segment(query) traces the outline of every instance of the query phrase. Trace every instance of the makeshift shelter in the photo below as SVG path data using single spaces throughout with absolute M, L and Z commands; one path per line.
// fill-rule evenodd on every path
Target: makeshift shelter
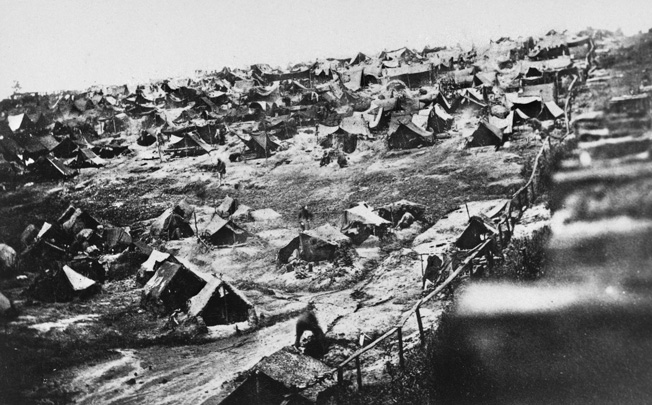
M 154 237 L 164 237 L 170 240 L 180 239 L 194 235 L 190 222 L 194 212 L 194 208 L 184 200 L 182 200 L 173 207 L 166 209 L 152 224 L 150 228 L 150 235 Z
M 100 224 L 98 221 L 85 211 L 79 208 L 76 208 L 71 204 L 61 215 L 57 220 L 57 222 L 65 232 L 67 232 L 72 235 L 75 235 L 83 229 L 96 229 Z
M 168 314 L 178 309 L 182 310 L 186 310 L 188 300 L 198 294 L 206 285 L 206 281 L 194 272 L 180 264 L 167 261 L 162 263 L 156 272 L 143 288 L 141 300 L 141 307 L 148 308 L 159 314 Z
M 350 239 L 328 223 L 317 228 L 301 232 L 299 237 L 300 247 L 300 254 L 302 259 L 311 262 L 316 262 L 324 260 L 331 260 L 335 258 L 337 249 L 346 244 L 350 243 Z
M 400 80 L 407 84 L 408 88 L 418 88 L 425 85 L 432 85 L 433 80 L 432 73 L 432 64 L 428 63 L 423 64 L 407 65 L 395 68 L 386 68 L 382 75 L 390 80 Z
M 485 220 L 478 216 L 471 217 L 467 226 L 455 243 L 456 247 L 463 249 L 472 249 L 484 242 L 489 236 L 497 233 L 497 230 L 491 225 L 489 225 L 489 220 Z
M 434 133 L 431 131 L 427 131 L 420 128 L 410 121 L 406 122 L 403 120 L 398 120 L 390 123 L 390 127 L 387 138 L 388 149 L 409 149 L 424 146 L 432 145 L 434 141 Z
M 37 170 L 44 176 L 52 178 L 60 178 L 65 179 L 76 176 L 78 172 L 65 166 L 60 160 L 54 157 L 44 156 L 39 158 L 36 164 Z
M 262 158 L 269 157 L 273 151 L 277 150 L 281 146 L 270 138 L 269 134 L 263 133 L 250 133 L 248 139 L 243 137 L 239 135 L 238 136 L 251 152 L 253 152 L 258 158 Z
M 523 86 L 522 90 L 521 97 L 539 97 L 543 103 L 550 102 L 557 102 L 557 91 L 555 83 L 549 83 L 533 85 L 529 85 Z
M 543 110 L 539 116 L 539 120 L 555 120 L 560 118 L 564 116 L 564 111 L 553 101 L 549 101 L 544 103 Z
M 72 157 L 74 152 L 78 147 L 78 145 L 74 143 L 70 136 L 65 136 L 62 140 L 55 145 L 50 151 L 55 157 L 62 158 L 67 158 Z
M 188 305 L 188 316 L 191 318 L 201 316 L 207 326 L 221 325 L 247 321 L 251 319 L 255 319 L 255 313 L 253 304 L 247 298 L 247 297 L 227 281 L 219 279 L 214 279 L 207 283 L 200 292 L 189 300 Z
M 104 229 L 103 236 L 105 249 L 110 252 L 122 251 L 128 248 L 133 244 L 133 240 L 130 234 L 124 228 L 116 227 Z
M 481 120 L 478 127 L 474 132 L 471 137 L 470 141 L 468 142 L 467 147 L 477 147 L 493 145 L 498 146 L 502 145 L 503 141 L 503 135 L 501 130 L 490 124 Z
M 348 89 L 352 91 L 360 90 L 362 86 L 364 67 L 356 66 L 340 73 L 340 79 L 343 85 Z
M 220 405 L 240 405 L 244 404 L 251 405 L 268 405 L 273 404 L 296 405 L 308 405 L 314 403 L 288 387 L 264 373 L 257 370 L 250 375 L 232 392 L 220 402 Z
M 7 116 L 7 123 L 10 128 L 14 133 L 31 129 L 33 126 L 33 124 L 26 113 L 22 113 L 20 114 Z
M 428 122 L 428 126 L 435 134 L 442 133 L 452 128 L 453 120 L 453 116 L 447 113 L 444 107 L 437 103 L 434 106 L 430 112 L 430 114 Z
M 26 290 L 26 294 L 38 300 L 46 302 L 66 302 L 78 297 L 84 298 L 101 291 L 100 285 L 94 281 L 78 273 L 65 264 L 61 269 L 53 270 L 46 273 L 36 278 L 31 286 Z
M 136 279 L 141 285 L 146 283 L 155 273 L 161 265 L 165 262 L 169 262 L 179 264 L 179 261 L 172 255 L 166 252 L 162 252 L 157 250 L 153 250 L 149 253 L 149 257 L 140 266 L 137 273 Z
M 384 206 L 377 209 L 377 212 L 380 217 L 391 222 L 392 224 L 397 225 L 405 213 L 410 213 L 416 220 L 422 219 L 427 206 L 406 200 L 401 200 Z
M 360 244 L 372 234 L 382 234 L 392 223 L 375 214 L 370 207 L 366 203 L 361 203 L 344 211 L 341 218 L 341 225 L 340 229 L 342 233 L 350 238 L 354 244 Z
M 197 133 L 191 132 L 182 137 L 178 137 L 172 136 L 167 151 L 179 156 L 196 156 L 210 153 L 212 149 L 205 141 L 201 139 Z
M 220 205 L 216 210 L 216 212 L 219 216 L 223 218 L 227 218 L 234 214 L 238 208 L 239 204 L 238 200 L 231 197 L 227 195 L 224 199 Z
M 527 97 L 522 97 L 517 94 L 513 93 L 506 93 L 505 96 L 508 106 L 513 110 L 519 110 L 529 118 L 537 118 L 542 110 L 542 102 L 540 97 L 535 97 L 531 96 Z
M 280 265 L 288 263 L 290 259 L 294 255 L 298 258 L 301 247 L 300 246 L 300 237 L 298 236 L 291 240 L 288 244 L 280 249 L 277 255 L 277 263 Z
M 97 156 L 91 149 L 85 148 L 81 148 L 76 151 L 74 159 L 70 165 L 74 168 L 90 168 L 92 167 L 97 168 L 102 167 L 106 164 L 105 160 Z
M 245 230 L 236 225 L 233 221 L 224 219 L 216 215 L 210 219 L 210 220 L 202 232 L 202 236 L 212 244 L 218 246 L 229 246 L 245 242 L 249 236 L 249 233 Z

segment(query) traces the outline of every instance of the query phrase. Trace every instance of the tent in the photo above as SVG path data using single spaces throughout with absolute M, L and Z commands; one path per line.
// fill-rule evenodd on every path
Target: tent
M 240 243 L 244 243 L 249 236 L 248 232 L 236 225 L 233 221 L 224 219 L 216 215 L 214 215 L 207 224 L 202 232 L 204 238 L 214 245 L 219 246 L 228 246 Z
M 25 113 L 21 113 L 23 114 L 11 115 L 7 116 L 7 123 L 10 128 L 14 133 L 31 129 L 33 127 L 33 123 Z
M 105 229 L 103 234 L 104 240 L 105 249 L 111 252 L 121 251 L 128 248 L 132 245 L 133 241 L 131 236 L 128 231 L 122 228 L 118 227 L 114 227 Z
M 239 135 L 237 135 L 247 147 L 251 152 L 255 153 L 257 157 L 262 158 L 269 157 L 273 151 L 277 150 L 281 146 L 270 138 L 269 134 L 263 133 L 251 133 L 248 138 L 242 137 Z
M 314 402 L 293 391 L 291 387 L 286 387 L 283 383 L 258 370 L 256 370 L 250 375 L 232 392 L 220 402 L 220 405 L 240 405 L 244 404 L 251 405 L 268 405 L 273 404 L 296 405 L 306 405 L 313 404 Z
M 85 168 L 96 167 L 94 168 L 102 167 L 106 164 L 105 160 L 97 156 L 91 149 L 85 148 L 81 148 L 76 151 L 74 159 L 70 165 L 75 168 Z
M 202 155 L 208 153 L 213 149 L 205 142 L 201 139 L 197 133 L 191 132 L 182 137 L 178 137 L 172 136 L 167 151 L 173 153 L 174 155 L 187 156 L 193 156 Z
M 521 97 L 538 97 L 544 102 L 557 101 L 557 95 L 555 83 L 551 83 L 531 85 L 527 85 L 523 86 L 522 90 Z
M 141 307 L 148 308 L 159 314 L 168 314 L 178 309 L 186 310 L 188 300 L 198 294 L 206 285 L 206 281 L 194 272 L 180 264 L 167 261 L 162 263 L 156 272 L 143 288 L 141 300 Z
M 199 293 L 190 299 L 188 305 L 188 315 L 192 318 L 201 316 L 207 326 L 244 322 L 255 317 L 254 306 L 241 292 L 225 280 L 215 279 L 208 282 Z
M 423 64 L 407 65 L 395 68 L 386 68 L 382 75 L 390 80 L 400 80 L 407 84 L 408 88 L 418 88 L 425 85 L 432 84 L 432 64 L 428 63 Z
M 46 302 L 66 302 L 78 297 L 82 298 L 87 297 L 100 291 L 101 289 L 100 285 L 93 280 L 82 275 L 65 265 L 60 269 L 50 271 L 36 278 L 33 283 L 26 291 L 26 294 L 38 300 Z
M 147 282 L 164 262 L 179 263 L 177 259 L 172 255 L 166 252 L 162 252 L 154 249 L 149 253 L 149 258 L 141 264 L 139 270 L 138 270 L 136 279 L 141 285 Z
M 55 156 L 59 158 L 70 158 L 73 154 L 74 150 L 78 148 L 77 144 L 75 144 L 69 136 L 65 136 L 62 140 L 55 145 L 50 151 Z
M 341 232 L 350 238 L 355 244 L 359 244 L 365 241 L 369 235 L 374 234 L 378 231 L 391 226 L 391 222 L 386 220 L 374 213 L 370 207 L 366 203 L 361 203 L 344 211 L 341 218 Z
M 444 132 L 452 128 L 453 120 L 453 116 L 447 113 L 445 109 L 441 105 L 436 103 L 430 112 L 430 114 L 428 122 L 428 126 L 435 134 Z
M 490 224 L 490 220 L 484 220 L 478 216 L 474 216 L 470 218 L 469 223 L 465 229 L 455 242 L 456 247 L 463 249 L 472 249 L 479 245 L 487 239 L 488 235 L 495 235 L 498 231 Z
M 281 265 L 289 262 L 290 258 L 296 253 L 294 252 L 300 252 L 300 237 L 298 236 L 291 240 L 288 244 L 280 249 L 277 255 L 277 264 Z
M 157 218 L 153 222 L 150 227 L 150 235 L 154 237 L 163 237 L 172 240 L 180 239 L 194 235 L 190 222 L 194 212 L 194 208 L 184 200 L 182 200 L 174 206 L 167 209 Z
M 473 133 L 470 141 L 468 142 L 467 147 L 477 147 L 493 145 L 498 146 L 502 145 L 503 141 L 503 135 L 501 130 L 490 124 L 481 120 L 478 127 Z
M 387 138 L 387 141 L 389 149 L 409 149 L 424 146 L 432 145 L 434 141 L 434 135 L 432 131 L 427 131 L 420 128 L 410 121 L 405 122 L 405 120 L 395 120 L 390 123 L 390 127 Z
M 523 97 L 515 93 L 505 93 L 505 97 L 508 105 L 510 109 L 514 110 L 518 109 L 528 117 L 531 118 L 537 118 L 542 110 L 542 104 L 541 97 L 537 96 L 533 96 Z
M 234 214 L 238 208 L 239 204 L 238 200 L 231 197 L 227 195 L 224 199 L 220 205 L 216 210 L 216 212 L 219 216 L 223 218 L 227 218 Z
M 65 179 L 76 176 L 78 172 L 65 166 L 60 160 L 54 157 L 47 156 L 43 156 L 36 161 L 37 170 L 43 175 L 47 177 L 56 178 L 61 178 Z
M 352 91 L 360 90 L 362 86 L 364 67 L 357 66 L 340 73 L 340 79 L 343 85 L 348 89 Z
M 100 225 L 99 221 L 94 218 L 85 211 L 79 208 L 76 208 L 71 204 L 61 215 L 57 220 L 57 222 L 61 227 L 65 231 L 72 235 L 75 235 L 83 229 L 95 229 Z
M 414 218 L 418 220 L 423 218 L 427 206 L 406 200 L 402 200 L 383 206 L 377 209 L 378 215 L 383 218 L 391 222 L 392 224 L 397 225 L 405 213 L 410 213 Z
M 300 249 L 301 259 L 311 262 L 315 262 L 334 259 L 338 248 L 345 244 L 350 243 L 350 239 L 328 223 L 317 228 L 301 232 L 299 236 Z
M 540 120 L 555 120 L 564 116 L 564 111 L 553 101 L 549 101 L 544 103 L 543 110 L 539 117 Z

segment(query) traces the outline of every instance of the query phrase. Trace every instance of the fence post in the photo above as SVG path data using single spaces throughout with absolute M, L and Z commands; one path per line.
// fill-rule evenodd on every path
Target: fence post
M 362 387 L 362 380 L 361 369 L 360 360 L 359 356 L 354 360 L 356 361 L 357 379 L 358 389 L 361 389 Z
M 498 232 L 500 247 L 502 249 L 504 248 L 503 243 L 503 237 L 502 222 L 499 222 L 498 225 Z
M 343 371 L 342 367 L 338 367 L 337 372 L 337 377 L 338 385 L 340 385 L 340 387 L 343 383 Z
M 422 320 L 420 313 L 420 308 L 421 307 L 417 306 L 415 312 L 417 320 L 420 336 L 421 342 L 421 346 L 425 346 L 425 339 L 423 327 Z
M 404 368 L 405 366 L 403 349 L 402 328 L 403 327 L 399 327 L 397 330 L 398 339 L 399 351 L 399 364 L 401 368 Z

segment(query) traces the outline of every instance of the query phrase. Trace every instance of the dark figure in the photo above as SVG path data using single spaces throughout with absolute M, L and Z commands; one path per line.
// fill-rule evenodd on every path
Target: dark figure
M 299 216 L 299 222 L 302 230 L 306 230 L 309 229 L 310 223 L 311 222 L 313 218 L 313 214 L 309 211 L 308 210 L 308 206 L 304 206 L 300 209 Z
M 324 153 L 321 159 L 320 163 L 320 167 L 323 167 L 328 165 L 331 161 L 331 157 L 329 152 L 328 151 L 324 151 Z
M 225 162 L 218 158 L 217 160 L 216 167 L 216 171 L 218 174 L 220 182 L 220 186 L 225 175 L 226 173 L 226 166 Z
M 348 163 L 347 159 L 344 155 L 340 154 L 338 157 L 337 162 L 341 169 L 348 166 Z
M 427 258 L 427 263 L 422 282 L 422 289 L 425 289 L 427 280 L 436 286 L 439 282 L 444 274 L 442 273 L 443 267 L 443 262 L 438 256 L 434 255 L 429 255 Z
M 312 345 L 310 344 L 306 345 L 306 354 L 319 356 L 325 354 L 327 350 L 327 341 L 324 333 L 319 325 L 317 318 L 312 310 L 308 310 L 297 318 L 296 329 L 295 347 L 299 348 L 302 335 L 306 331 L 311 331 L 313 335 Z

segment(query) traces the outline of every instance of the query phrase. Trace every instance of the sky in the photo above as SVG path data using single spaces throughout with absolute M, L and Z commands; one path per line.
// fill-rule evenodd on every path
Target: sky
M 551 29 L 577 31 L 588 26 L 613 30 L 620 28 L 628 35 L 652 28 L 652 0 L 554 0 L 544 1 L 522 0 L 330 0 L 326 1 L 290 0 L 195 0 L 177 1 L 155 0 L 26 0 L 0 0 L 0 99 L 11 94 L 14 81 L 18 81 L 23 91 L 49 92 L 67 89 L 83 89 L 95 84 L 106 85 L 144 82 L 149 80 L 189 75 L 196 70 L 218 70 L 224 66 L 241 67 L 255 63 L 267 63 L 280 66 L 325 57 L 351 57 L 359 51 L 372 54 L 405 46 L 421 49 L 426 45 L 485 44 L 502 36 L 541 35 Z

